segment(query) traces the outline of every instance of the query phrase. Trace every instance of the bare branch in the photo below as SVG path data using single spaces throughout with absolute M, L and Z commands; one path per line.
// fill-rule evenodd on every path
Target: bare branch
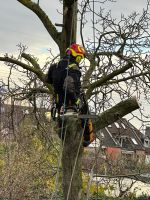
M 60 35 L 59 33 L 47 15 L 40 7 L 39 5 L 35 3 L 30 0 L 16 0 L 22 4 L 26 7 L 33 11 L 39 18 L 43 24 L 50 35 L 59 47 L 60 43 Z
M 101 86 L 105 84 L 106 85 L 107 85 L 107 81 L 108 81 L 114 77 L 124 72 L 133 67 L 132 63 L 130 61 L 129 63 L 121 68 L 114 71 L 112 73 L 105 76 L 103 76 L 99 79 L 101 80 L 96 81 L 89 86 L 86 94 L 87 98 L 88 98 L 92 95 L 92 91 L 96 88 Z
M 37 76 L 44 84 L 50 91 L 52 93 L 53 93 L 53 89 L 52 89 L 51 85 L 45 82 L 46 78 L 46 76 L 39 67 L 38 69 L 30 66 L 16 59 L 5 56 L 6 57 L 0 57 L 0 61 L 2 61 L 15 64 L 22 67 L 22 68 L 30 71 L 31 72 L 32 72 L 37 75 Z

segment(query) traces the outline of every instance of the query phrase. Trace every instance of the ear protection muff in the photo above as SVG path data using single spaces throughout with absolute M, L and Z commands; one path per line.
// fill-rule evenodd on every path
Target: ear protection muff
M 80 63 L 82 59 L 82 56 L 76 56 L 76 59 L 75 59 L 77 63 Z
M 66 51 L 67 56 L 68 55 L 72 55 L 75 59 L 76 62 L 78 63 L 82 62 L 81 61 L 84 57 L 84 55 L 80 54 L 82 55 L 79 54 L 78 56 L 78 53 L 72 49 L 69 49 L 69 47 Z
M 67 55 L 71 55 L 72 53 L 73 52 L 69 49 L 66 51 Z

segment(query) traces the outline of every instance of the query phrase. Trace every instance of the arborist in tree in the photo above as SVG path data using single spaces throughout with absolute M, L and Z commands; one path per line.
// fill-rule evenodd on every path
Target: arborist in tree
M 56 109 L 58 113 L 58 116 L 71 115 L 78 114 L 76 113 L 83 114 L 88 114 L 88 105 L 84 97 L 84 95 L 81 91 L 81 83 L 80 81 L 81 73 L 79 65 L 80 61 L 85 58 L 85 51 L 83 47 L 78 44 L 72 43 L 70 47 L 66 49 L 66 55 L 56 64 L 52 64 L 49 69 L 47 78 L 47 82 L 53 85 L 55 94 L 55 102 L 53 108 L 52 106 L 51 114 L 53 119 L 55 119 Z M 92 123 L 90 119 L 81 119 L 82 126 L 84 129 L 84 139 L 83 144 L 84 146 L 88 146 L 94 139 L 93 128 Z M 61 124 L 60 122 L 60 126 L 61 128 Z
M 48 83 L 52 84 L 54 88 L 54 91 L 56 95 L 55 97 L 56 101 L 56 105 L 58 112 L 59 115 L 71 115 L 79 111 L 80 98 L 81 88 L 81 84 L 80 80 L 81 74 L 79 64 L 81 61 L 85 56 L 85 52 L 84 48 L 79 45 L 74 43 L 66 50 L 66 55 L 56 64 L 51 65 L 48 72 Z

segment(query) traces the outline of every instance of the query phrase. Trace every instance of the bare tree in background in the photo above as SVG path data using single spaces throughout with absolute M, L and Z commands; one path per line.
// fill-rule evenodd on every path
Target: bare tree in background
M 129 113 L 139 108 L 136 98 L 139 100 L 142 94 L 149 103 L 149 69 L 149 55 L 148 49 L 150 45 L 149 26 L 150 21 L 148 7 L 149 9 L 149 0 L 147 6 L 141 15 L 134 13 L 127 17 L 123 15 L 119 20 L 113 19 L 110 11 L 105 13 L 105 11 L 102 7 L 106 1 L 102 2 L 95 2 L 95 6 L 92 1 L 84 0 L 80 1 L 74 0 L 69 1 L 67 0 L 60 1 L 63 7 L 62 31 L 59 32 L 53 23 L 42 9 L 39 4 L 35 3 L 30 0 L 16 0 L 29 9 L 37 15 L 51 37 L 59 48 L 61 58 L 64 54 L 66 49 L 72 42 L 76 42 L 76 38 L 77 16 L 80 20 L 80 33 L 83 45 L 87 51 L 87 57 L 89 61 L 89 65 L 84 64 L 82 69 L 83 73 L 82 87 L 86 94 L 87 99 L 93 107 L 92 110 L 96 110 L 99 115 L 98 119 L 94 122 L 95 128 L 95 132 L 100 129 L 110 124 Z M 6 65 L 10 67 L 10 75 L 8 79 L 9 94 L 15 98 L 34 100 L 34 94 L 46 94 L 51 96 L 53 93 L 53 88 L 45 82 L 47 64 L 42 68 L 38 63 L 38 59 L 33 56 L 26 53 L 27 51 L 26 47 L 19 45 L 20 53 L 17 58 L 7 55 L 0 57 L 0 61 L 4 61 Z M 80 124 L 77 119 L 69 119 L 69 123 L 75 126 L 68 126 L 68 132 L 73 137 L 67 137 L 63 150 L 62 164 L 63 168 L 63 183 L 64 197 L 69 200 L 78 199 L 82 199 L 82 185 L 81 168 L 82 148 L 80 145 L 81 138 L 78 136 L 81 131 Z M 21 78 L 22 88 L 11 77 L 14 69 L 20 72 L 25 78 Z M 89 29 L 89 25 L 93 33 L 91 39 L 86 38 L 86 33 Z M 74 149 L 75 155 L 72 153 L 72 146 L 79 147 Z M 78 154 L 75 167 L 75 156 Z M 76 138 L 73 142 L 71 139 Z M 69 163 L 66 158 L 70 159 Z M 92 20 L 88 17 L 92 16 Z M 11 87 L 13 81 L 13 89 Z M 52 61 L 56 60 L 53 57 Z M 122 101 L 119 104 L 118 100 Z M 91 20 L 92 24 L 90 25 Z M 71 178 L 72 180 L 70 185 Z

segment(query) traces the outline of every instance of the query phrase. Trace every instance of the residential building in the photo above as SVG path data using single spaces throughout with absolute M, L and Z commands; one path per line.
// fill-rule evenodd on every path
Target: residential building
M 108 165 L 114 170 L 114 166 L 111 165 L 123 165 L 123 168 L 126 164 L 126 168 L 135 168 L 135 163 L 143 163 L 144 160 L 145 162 L 145 147 L 144 147 L 141 139 L 142 135 L 142 133 L 137 129 L 128 121 L 124 118 L 123 118 L 102 129 L 97 133 L 97 137 L 96 140 L 87 147 L 85 151 L 86 152 L 83 161 L 84 168 L 89 169 L 93 168 L 92 167 L 94 162 L 97 162 L 98 167 L 99 166 Z M 98 157 L 95 159 L 93 158 Z M 108 168 L 107 171 L 108 173 Z
M 136 158 L 138 157 L 139 161 L 145 154 L 145 149 L 141 140 L 142 133 L 137 129 L 128 121 L 124 118 L 123 118 L 119 120 L 101 130 L 100 130 L 99 134 L 101 139 L 101 145 L 103 149 L 105 149 L 105 154 L 113 159 L 117 159 L 120 156 L 122 155 L 127 157 Z M 92 144 L 88 147 L 91 148 L 94 146 L 94 141 L 93 144 Z

